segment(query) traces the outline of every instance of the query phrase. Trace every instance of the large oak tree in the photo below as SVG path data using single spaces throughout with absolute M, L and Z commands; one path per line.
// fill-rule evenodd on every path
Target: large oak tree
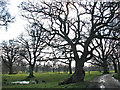
M 61 83 L 61 84 L 65 84 L 69 83 L 78 82 L 84 81 L 84 78 L 85 74 L 83 69 L 84 65 L 84 63 L 92 58 L 93 52 L 96 47 L 98 47 L 98 45 L 94 46 L 91 46 L 91 44 L 94 40 L 95 38 L 99 39 L 103 38 L 110 39 L 118 39 L 118 37 L 114 36 L 115 37 L 111 37 L 112 32 L 111 31 L 116 29 L 113 29 L 119 22 L 115 19 L 119 17 L 118 8 L 119 10 L 119 3 L 109 2 L 103 2 L 97 1 L 99 2 L 94 2 L 86 0 L 85 2 L 66 2 L 62 1 L 60 2 L 56 0 L 53 2 L 43 2 L 45 1 L 35 3 L 31 2 L 30 1 L 21 3 L 21 5 L 20 6 L 23 12 L 23 14 L 22 16 L 30 20 L 32 20 L 36 21 L 38 24 L 38 26 L 42 28 L 49 33 L 50 37 L 52 37 L 51 40 L 57 37 L 60 37 L 66 41 L 65 43 L 61 43 L 61 45 L 59 45 L 59 47 L 64 46 L 70 46 L 70 50 L 72 51 L 73 55 L 73 57 L 76 63 L 75 67 L 75 71 L 73 75 L 67 80 Z M 111 25 L 112 22 L 115 21 L 117 22 Z M 33 19 L 33 16 L 37 18 L 35 19 Z M 49 42 L 50 45 L 54 43 Z M 56 45 L 58 45 L 57 44 L 53 44 Z M 57 43 L 57 39 L 56 42 Z

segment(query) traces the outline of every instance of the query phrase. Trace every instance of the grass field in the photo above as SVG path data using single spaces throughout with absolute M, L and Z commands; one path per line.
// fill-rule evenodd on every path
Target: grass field
M 22 81 L 26 79 L 28 75 L 29 74 L 15 74 L 11 75 L 5 74 L 2 75 L 2 79 L 3 87 L 1 88 L 86 88 L 90 80 L 91 80 L 95 77 L 102 74 L 103 73 L 101 73 L 97 71 L 92 71 L 91 70 L 90 75 L 86 72 L 85 79 L 85 81 L 81 83 L 75 83 L 64 85 L 59 85 L 57 84 L 71 76 L 70 74 L 64 73 L 54 73 L 56 72 L 52 73 L 54 72 L 39 73 L 35 73 L 35 77 L 31 79 L 30 80 L 32 81 L 37 79 L 39 82 L 38 84 L 31 84 L 25 85 L 15 84 L 17 85 L 10 84 L 10 82 L 17 81 Z M 5 85 L 3 80 L 6 79 L 7 80 Z M 45 82 L 43 83 L 42 81 L 44 80 Z

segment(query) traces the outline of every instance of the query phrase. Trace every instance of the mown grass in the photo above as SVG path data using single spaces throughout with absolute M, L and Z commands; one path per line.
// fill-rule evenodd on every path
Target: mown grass
M 36 80 L 36 78 L 39 82 L 38 84 L 34 84 L 22 85 L 19 84 L 15 85 L 10 84 L 10 82 L 18 81 L 22 81 L 26 79 L 28 75 L 29 74 L 16 74 L 12 75 L 4 74 L 2 76 L 2 82 L 4 83 L 4 79 L 8 80 L 7 81 L 7 83 L 8 84 L 3 84 L 3 88 L 86 88 L 90 80 L 91 80 L 95 77 L 102 74 L 103 73 L 101 73 L 97 71 L 91 71 L 90 74 L 87 72 L 86 73 L 84 81 L 85 79 L 85 81 L 81 83 L 75 83 L 63 85 L 59 85 L 57 84 L 71 76 L 70 74 L 64 73 L 54 73 L 56 72 L 52 73 L 54 72 L 40 73 L 35 73 L 35 77 L 30 79 L 31 80 Z M 42 82 L 44 79 L 45 83 Z

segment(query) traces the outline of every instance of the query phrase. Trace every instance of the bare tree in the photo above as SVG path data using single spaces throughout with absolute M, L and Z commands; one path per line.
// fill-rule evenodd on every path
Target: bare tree
M 67 80 L 59 84 L 66 84 L 75 82 L 79 82 L 84 81 L 85 72 L 83 71 L 84 63 L 92 58 L 94 49 L 97 47 L 98 47 L 98 45 L 93 47 L 93 46 L 89 45 L 94 41 L 95 38 L 102 39 L 100 38 L 112 39 L 116 39 L 117 41 L 118 37 L 117 36 L 111 37 L 111 32 L 119 22 L 117 20 L 116 23 L 111 25 L 112 22 L 117 19 L 119 15 L 118 11 L 119 5 L 119 3 L 109 2 L 92 2 L 87 1 L 83 3 L 77 2 L 79 3 L 71 2 L 58 2 L 57 0 L 53 2 L 44 2 L 44 1 L 39 3 L 25 2 L 22 3 L 21 6 L 20 6 L 24 13 L 22 16 L 30 20 L 30 19 L 34 20 L 39 24 L 37 25 L 47 31 L 54 41 L 54 38 L 59 37 L 60 37 L 67 42 L 63 43 L 60 44 L 62 45 L 57 46 L 57 39 L 55 44 L 51 43 L 53 42 L 49 42 L 49 45 L 53 45 L 57 47 L 68 46 L 70 46 L 70 50 L 72 51 L 73 55 L 73 57 L 76 63 L 75 68 L 75 73 Z M 32 15 L 37 18 L 38 19 L 33 19 Z M 73 14 L 74 11 L 74 16 Z
M 29 27 L 27 31 L 28 32 L 27 37 L 23 37 L 23 35 L 20 35 L 22 36 L 18 38 L 17 43 L 18 41 L 21 45 L 22 46 L 20 52 L 20 56 L 22 56 L 29 64 L 29 70 L 30 74 L 29 74 L 28 78 L 34 77 L 33 72 L 35 65 L 39 58 L 40 61 L 40 57 L 41 51 L 46 47 L 46 43 L 45 45 L 44 41 L 46 38 L 45 34 L 46 34 L 43 29 L 41 29 L 35 25 L 37 24 L 35 23 L 34 23 L 30 26 Z
M 117 60 L 115 55 L 114 57 L 114 50 L 109 57 L 110 60 L 111 58 L 111 62 L 113 63 L 114 70 L 116 74 L 118 71 L 117 64 Z
M 118 43 L 116 48 L 114 50 L 112 55 L 112 59 L 115 59 L 113 61 L 114 67 L 116 70 L 117 72 L 116 64 L 117 62 L 118 71 L 120 74 L 120 50 L 119 43 Z M 115 63 L 115 61 L 116 61 L 116 62 Z
M 13 40 L 9 40 L 9 42 L 3 42 L 2 45 L 2 52 L 1 57 L 4 63 L 9 69 L 9 74 L 12 74 L 13 72 L 13 65 L 15 61 L 19 58 L 18 53 L 19 48 L 16 43 L 15 44 Z
M 116 45 L 117 41 L 113 40 L 103 39 L 98 40 L 94 39 L 96 40 L 96 44 L 100 44 L 98 48 L 96 48 L 93 56 L 93 61 L 92 59 L 91 64 L 97 65 L 103 67 L 103 71 L 105 71 L 102 73 L 106 74 L 109 73 L 109 68 L 108 67 L 111 61 L 110 57 L 116 47 L 117 43 Z M 94 44 L 93 45 L 94 47 Z
M 11 15 L 8 10 L 7 5 L 9 4 L 9 0 L 0 0 L 0 27 L 4 27 L 2 26 L 6 27 L 6 30 L 9 23 L 14 21 L 15 17 L 11 16 Z

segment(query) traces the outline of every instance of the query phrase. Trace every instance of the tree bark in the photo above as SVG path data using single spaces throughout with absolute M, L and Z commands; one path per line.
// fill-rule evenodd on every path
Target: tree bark
M 83 69 L 84 63 L 83 63 L 79 61 L 80 62 L 76 62 L 76 65 L 75 72 L 72 77 L 72 81 L 75 82 L 80 82 L 84 81 L 85 71 Z
M 104 70 L 103 74 L 108 74 L 109 72 L 107 63 L 106 59 L 102 60 L 104 61 L 103 64 L 103 72 Z
M 52 71 L 55 72 L 55 64 L 53 63 Z
M 13 74 L 13 69 L 11 64 L 9 67 L 9 74 Z
M 30 78 L 34 77 L 33 73 L 34 67 L 35 66 L 31 65 L 30 64 L 29 71 L 30 72 L 28 78 Z
M 36 65 L 35 73 L 36 72 L 38 72 L 38 65 Z
M 71 62 L 70 60 L 69 62 L 69 71 L 71 75 L 72 73 Z
M 76 65 L 74 74 L 69 78 L 67 80 L 60 83 L 59 84 L 59 85 L 66 84 L 79 82 L 83 82 L 84 81 L 85 71 L 83 70 L 84 62 L 76 61 Z
M 108 74 L 109 73 L 108 68 L 107 66 L 104 66 L 103 69 L 104 70 L 103 74 Z
M 120 63 L 118 58 L 117 63 L 118 61 L 118 71 L 120 74 Z
M 117 73 L 117 66 L 115 60 L 113 60 L 113 64 L 115 73 Z
M 55 72 L 54 66 L 53 68 L 53 72 Z

